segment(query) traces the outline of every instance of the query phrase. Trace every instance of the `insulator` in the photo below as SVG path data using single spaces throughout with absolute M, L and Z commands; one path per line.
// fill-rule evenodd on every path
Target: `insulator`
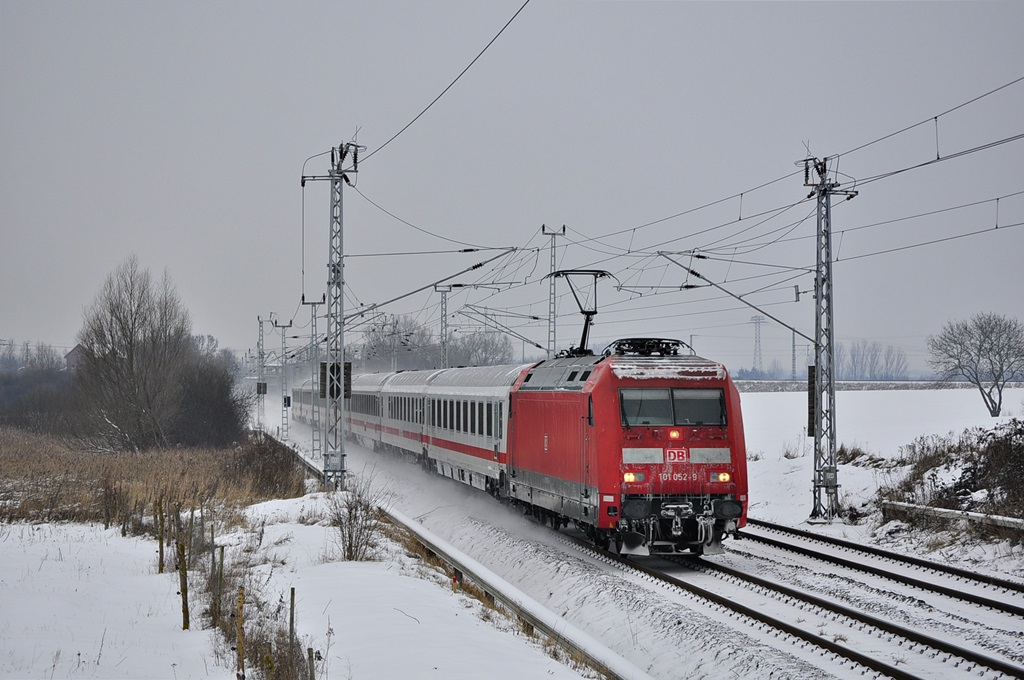
M 348 149 L 346 145 L 340 145 L 339 148 L 340 154 L 339 163 L 343 163 L 347 154 Z
M 810 179 L 809 174 L 809 160 L 805 159 L 804 166 L 804 179 L 805 185 L 808 184 Z
M 358 147 L 354 147 L 353 150 L 353 169 L 357 171 L 358 165 Z

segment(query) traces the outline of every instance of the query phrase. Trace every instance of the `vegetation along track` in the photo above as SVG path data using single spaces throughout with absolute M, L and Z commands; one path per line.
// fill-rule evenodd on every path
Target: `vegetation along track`
M 649 579 L 685 591 L 854 663 L 893 678 L 1001 677 L 1024 677 L 1024 667 L 920 632 L 791 587 L 736 570 L 709 559 L 679 558 L 669 561 L 651 558 L 629 559 L 597 550 L 586 541 L 564 533 L 565 540 L 623 569 L 639 572 Z M 674 565 L 681 565 L 688 570 L 702 573 L 692 580 L 676 570 Z M 704 580 L 703 574 L 715 577 L 712 581 Z M 772 599 L 769 605 L 765 601 L 766 594 Z M 842 633 L 836 632 L 835 625 L 841 626 Z
M 751 540 L 804 556 L 879 576 L 914 587 L 956 598 L 978 605 L 1024 618 L 1024 584 L 974 572 L 947 565 L 887 551 L 874 547 L 825 536 L 794 528 L 748 518 L 748 527 L 741 532 L 743 540 Z M 782 535 L 783 540 L 770 537 L 756 530 L 761 529 Z M 815 549 L 814 544 L 829 546 L 830 550 Z M 847 553 L 853 557 L 842 556 L 839 552 Z M 923 577 L 911 574 L 921 572 Z

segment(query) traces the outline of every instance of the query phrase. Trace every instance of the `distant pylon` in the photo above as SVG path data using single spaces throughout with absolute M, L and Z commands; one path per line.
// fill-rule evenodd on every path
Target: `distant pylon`
M 761 345 L 761 324 L 765 322 L 766 318 L 761 315 L 756 315 L 750 318 L 755 327 L 755 341 L 754 348 L 753 371 L 756 373 L 761 373 L 763 369 Z

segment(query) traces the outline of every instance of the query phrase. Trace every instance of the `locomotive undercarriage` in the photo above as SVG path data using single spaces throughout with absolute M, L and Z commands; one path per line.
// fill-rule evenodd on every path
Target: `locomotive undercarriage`
M 702 554 L 719 554 L 723 552 L 722 541 L 725 536 L 736 532 L 738 520 L 742 513 L 742 506 L 738 501 L 725 497 L 695 496 L 623 496 L 621 515 L 614 530 L 594 530 L 594 539 L 599 545 L 603 543 L 621 554 L 650 555 L 691 553 Z

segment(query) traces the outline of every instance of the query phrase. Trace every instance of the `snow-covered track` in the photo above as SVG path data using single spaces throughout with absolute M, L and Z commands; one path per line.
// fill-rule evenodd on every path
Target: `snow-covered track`
M 883 577 L 924 590 L 964 600 L 971 603 L 1018 616 L 1024 617 L 1024 584 L 876 548 L 772 523 L 749 519 L 748 526 L 741 534 L 744 540 L 750 540 L 815 559 Z M 768 536 L 767 532 L 783 535 L 781 539 Z M 911 571 L 924 573 L 924 577 L 912 575 Z M 821 544 L 829 547 L 824 550 L 820 549 Z
M 676 562 L 697 571 L 708 573 L 719 573 L 764 589 L 774 591 L 780 594 L 875 628 L 954 657 L 958 657 L 982 667 L 987 667 L 1005 674 L 1010 677 L 1024 677 L 1024 666 L 1020 666 L 926 634 L 914 629 L 898 625 L 893 622 L 786 585 L 707 560 L 679 560 Z
M 586 540 L 572 535 L 564 535 L 564 540 L 578 548 L 616 566 L 625 571 L 638 572 L 649 579 L 709 601 L 738 615 L 744 616 L 794 638 L 813 645 L 844 659 L 897 680 L 918 680 L 919 676 L 887 663 L 877 658 L 862 653 L 780 618 L 770 615 L 760 608 L 746 605 L 729 596 L 678 578 L 659 569 L 606 551 L 599 550 Z
M 659 567 L 660 560 L 651 561 L 630 559 L 597 550 L 585 540 L 566 534 L 565 540 L 585 551 L 590 552 L 626 571 L 636 571 L 648 578 L 697 596 L 859 665 L 893 678 L 954 677 L 1024 677 L 1024 667 L 1013 663 L 921 632 L 785 585 L 707 560 L 678 558 L 671 561 L 693 571 L 713 576 L 717 582 L 699 584 Z M 816 634 L 807 620 L 813 617 L 844 625 L 848 634 Z M 765 605 L 764 594 L 775 600 L 776 605 Z M 915 652 L 917 659 L 906 659 L 907 652 Z M 739 594 L 730 589 L 737 586 L 742 589 Z M 896 664 L 889 663 L 886 658 L 896 659 Z M 926 666 L 929 672 L 920 672 Z

